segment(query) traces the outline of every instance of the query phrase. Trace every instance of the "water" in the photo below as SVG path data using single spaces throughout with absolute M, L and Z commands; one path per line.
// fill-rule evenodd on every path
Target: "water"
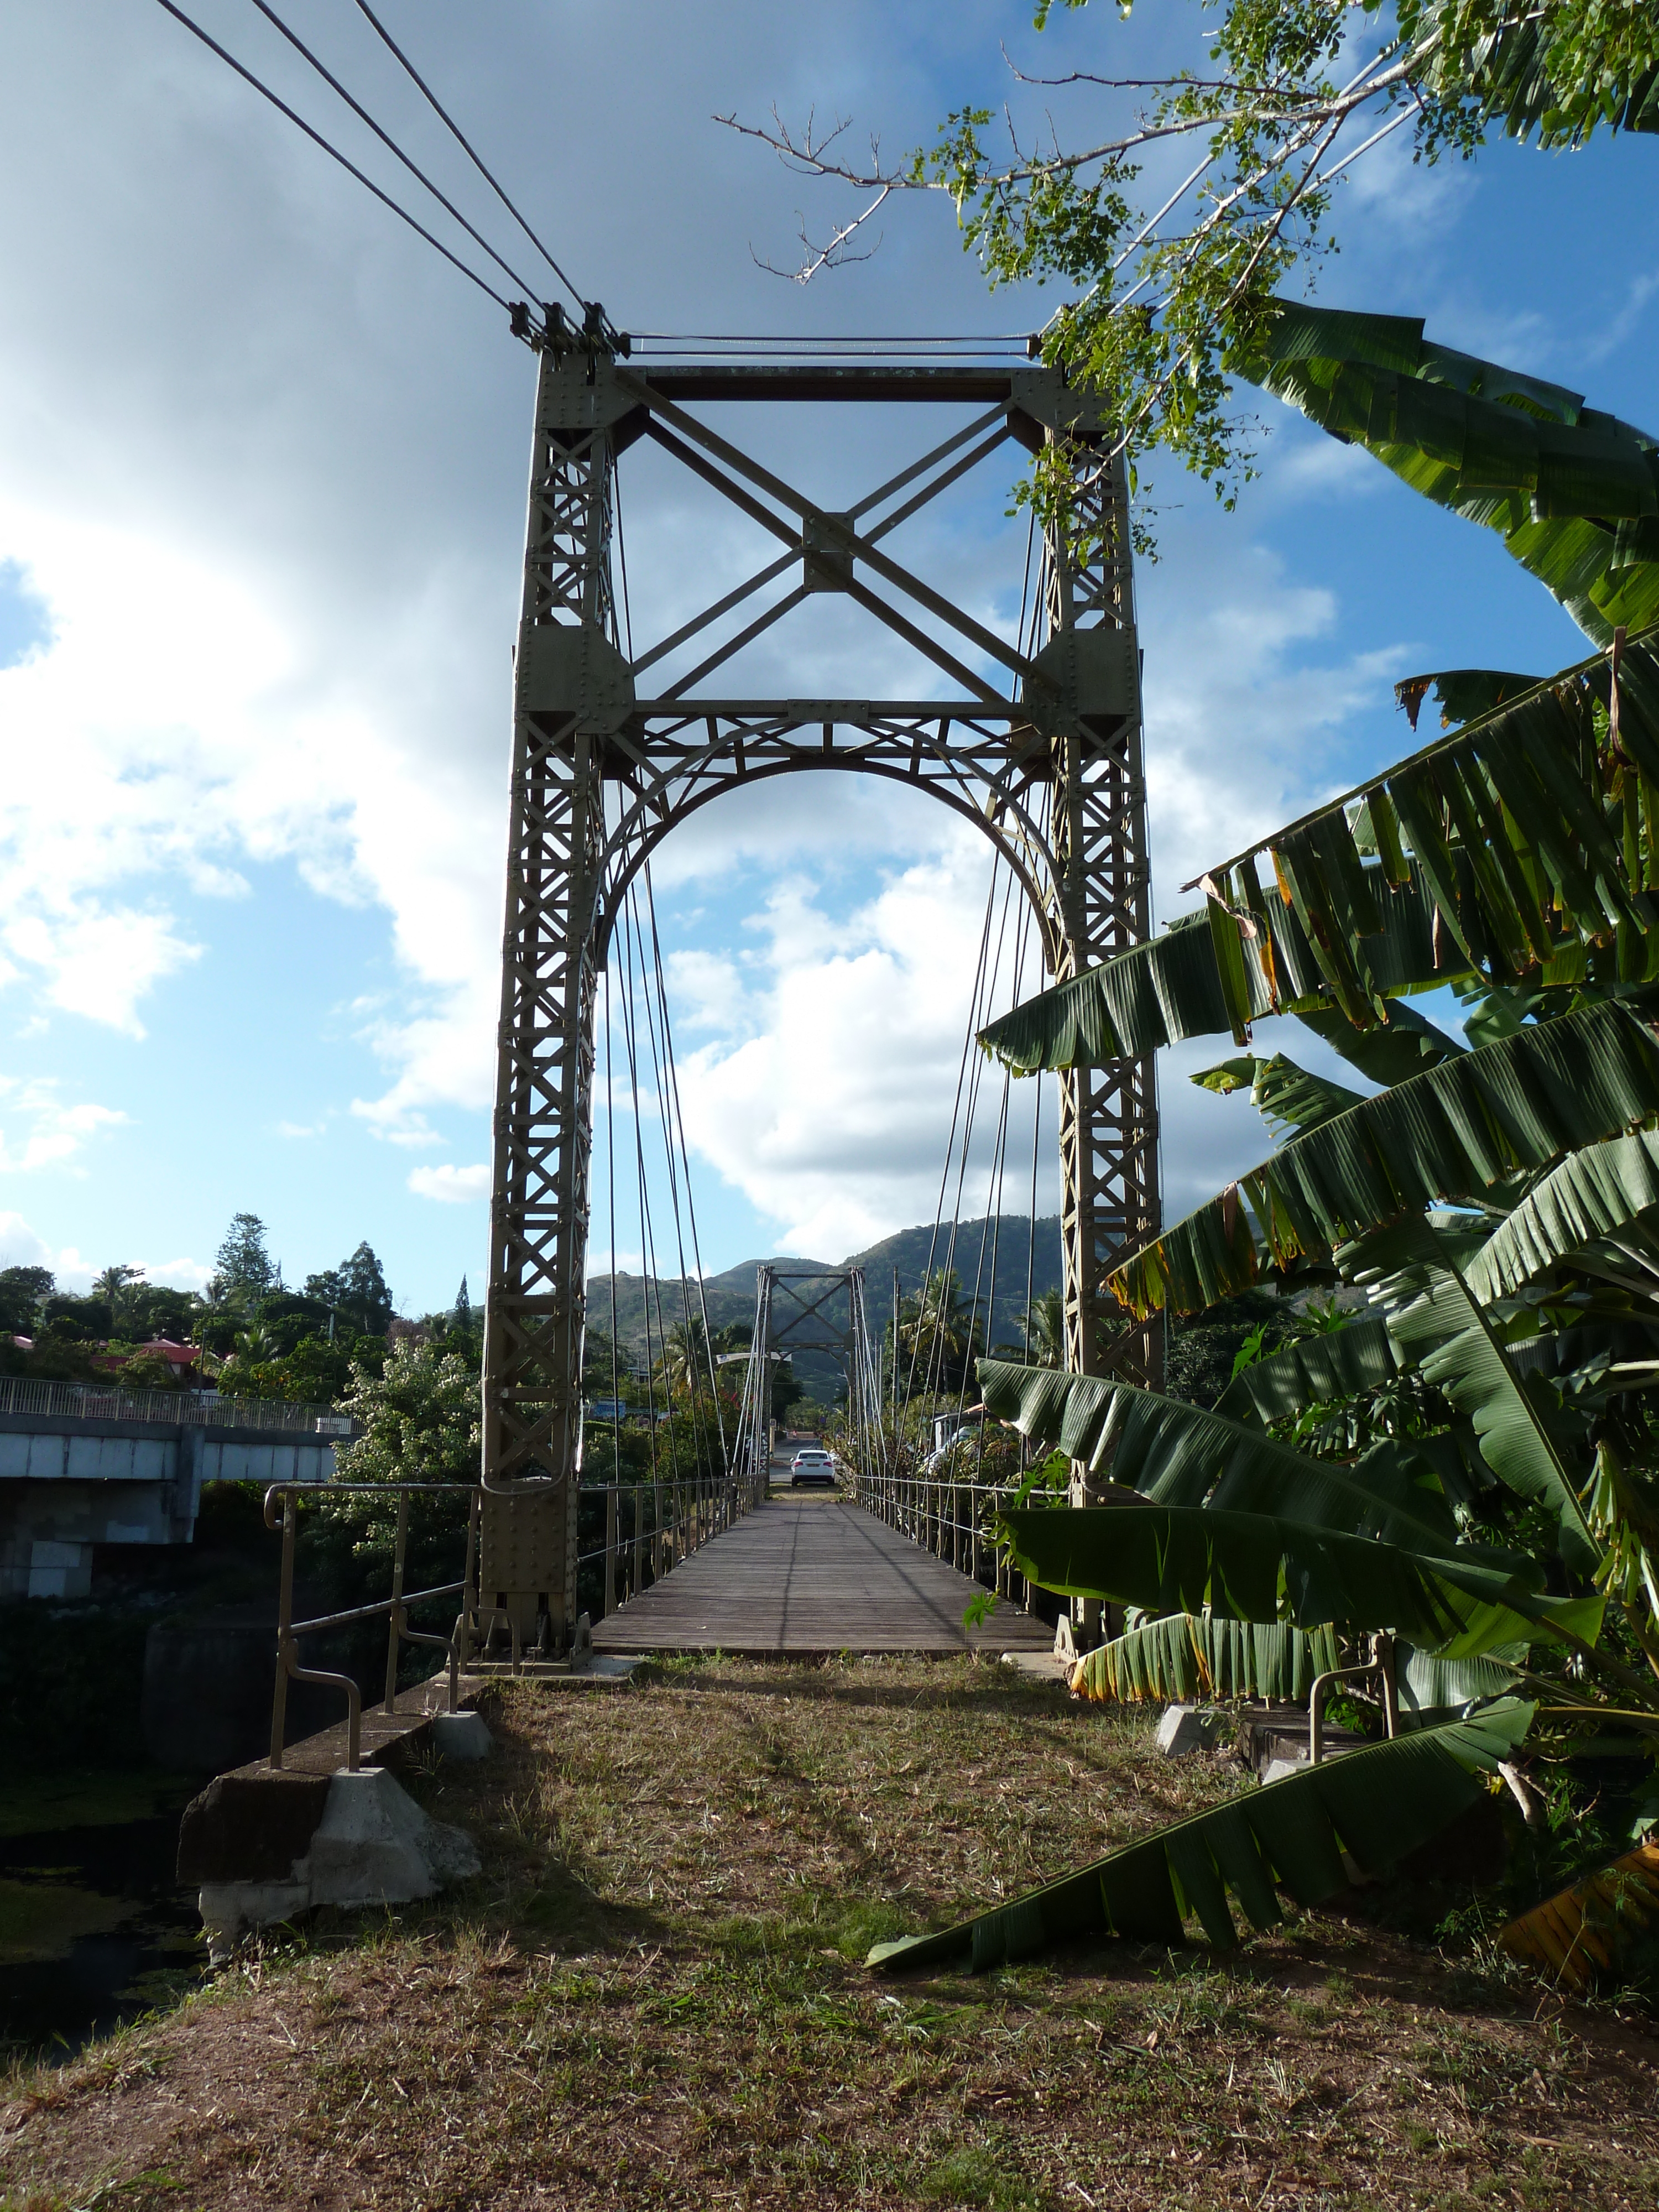
M 8 1778 L 0 1808 L 0 2056 L 61 2060 L 127 2020 L 173 2001 L 199 1979 L 207 1961 L 192 1889 L 179 1887 L 174 1871 L 180 1812 L 199 1783 L 153 1772 L 83 1772 Z

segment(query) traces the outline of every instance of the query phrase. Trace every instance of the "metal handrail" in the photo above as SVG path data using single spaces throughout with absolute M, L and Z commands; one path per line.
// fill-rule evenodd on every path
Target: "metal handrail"
M 285 1746 L 287 1691 L 289 1681 L 310 1681 L 337 1688 L 347 1698 L 348 1771 L 357 1771 L 361 1760 L 362 1692 L 352 1676 L 300 1664 L 299 1639 L 385 1616 L 389 1626 L 382 1709 L 390 1716 L 398 1710 L 398 1666 L 404 1644 L 443 1650 L 448 1656 L 447 1711 L 457 1710 L 459 1672 L 476 1641 L 486 1645 L 499 1622 L 507 1625 L 514 1674 L 523 1664 L 519 1628 L 508 1613 L 483 1607 L 477 1581 L 480 1490 L 476 1484 L 420 1482 L 386 1484 L 339 1482 L 272 1484 L 264 1493 L 264 1525 L 282 1534 L 276 1655 L 269 1765 L 282 1769 Z M 603 1547 L 577 1555 L 577 1566 L 605 1561 L 605 1613 L 614 1611 L 623 1556 L 630 1597 L 643 1587 L 647 1550 L 653 1583 L 741 1516 L 749 1504 L 748 1487 L 738 1475 L 716 1479 L 705 1469 L 694 1475 L 580 1486 L 580 1494 L 606 1498 L 606 1540 Z M 386 1598 L 303 1620 L 292 1618 L 299 1501 L 374 1495 L 398 1500 L 390 1594 Z M 404 1590 L 410 1498 L 465 1494 L 471 1499 L 463 1579 L 410 1594 Z M 459 1595 L 462 1601 L 453 1629 L 447 1638 L 410 1627 L 409 1612 L 422 1603 Z M 629 1538 L 621 1535 L 619 1499 L 630 1492 L 635 1499 L 634 1531 Z M 651 1527 L 645 1527 L 644 1494 L 654 1493 Z
M 1386 1736 L 1391 1739 L 1398 1734 L 1399 1718 L 1393 1638 L 1381 1631 L 1373 1637 L 1372 1657 L 1364 1662 L 1328 1670 L 1316 1676 L 1310 1689 L 1310 1765 L 1322 1764 L 1323 1750 L 1323 1698 L 1329 1685 L 1343 1680 L 1376 1676 L 1380 1683 Z
M 980 1581 L 988 1553 L 992 1553 L 988 1523 L 1019 1488 L 1019 1479 L 1003 1483 L 976 1481 L 945 1472 L 929 1474 L 886 1465 L 869 1471 L 854 1465 L 851 1488 L 854 1502 L 972 1580 Z M 992 1586 L 995 1595 L 1031 1613 L 1035 1609 L 1035 1586 L 1014 1569 L 1005 1554 L 991 1559 Z
M 403 1642 L 435 1646 L 448 1652 L 447 1711 L 458 1709 L 460 1645 L 465 1637 L 475 1560 L 479 1492 L 474 1484 L 419 1483 L 406 1484 L 271 1485 L 265 1492 L 263 1517 L 268 1528 L 278 1529 L 272 1507 L 282 1498 L 281 1529 L 283 1546 L 279 1586 L 277 1647 L 269 1765 L 282 1770 L 285 1744 L 287 1689 L 289 1680 L 311 1681 L 341 1689 L 347 1698 L 348 1771 L 358 1771 L 361 1757 L 361 1692 L 351 1676 L 299 1665 L 298 1638 L 386 1614 L 389 1625 L 384 1711 L 390 1716 L 397 1711 L 397 1665 Z M 294 1575 L 300 1498 L 343 1495 L 397 1496 L 399 1511 L 394 1547 L 392 1593 L 386 1600 L 298 1622 L 292 1618 Z M 405 1595 L 402 1587 L 407 1543 L 409 1498 L 465 1492 L 471 1498 L 465 1570 L 462 1581 Z M 447 1638 L 411 1630 L 406 1625 L 410 1608 L 430 1599 L 461 1594 L 464 1603 L 454 1629 Z
M 13 1376 L 0 1378 L 0 1413 L 167 1423 L 175 1425 L 228 1426 L 315 1433 L 318 1419 L 338 1418 L 331 1406 L 270 1400 L 207 1399 L 198 1390 L 128 1390 L 117 1384 L 76 1383 Z

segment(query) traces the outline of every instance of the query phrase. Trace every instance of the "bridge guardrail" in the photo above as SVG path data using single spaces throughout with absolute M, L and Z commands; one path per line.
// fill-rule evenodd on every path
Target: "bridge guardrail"
M 603 1562 L 603 1618 L 648 1587 L 644 1573 L 647 1565 L 653 1583 L 714 1536 L 732 1527 L 752 1502 L 741 1479 L 736 1475 L 721 1481 L 704 1470 L 693 1476 L 608 1483 L 583 1482 L 580 1497 L 605 1496 L 605 1525 L 603 1544 L 578 1554 L 577 1567 Z M 622 1499 L 631 1496 L 631 1529 L 622 1533 Z M 649 1528 L 646 1524 L 646 1501 L 649 1494 L 652 1510 Z
M 224 1398 L 192 1390 L 129 1390 L 119 1386 L 46 1381 L 38 1377 L 0 1377 L 0 1413 L 238 1427 L 283 1431 L 338 1434 L 337 1430 L 319 1431 L 319 1422 L 340 1420 L 331 1406 L 276 1401 Z
M 362 1693 L 353 1676 L 300 1664 L 300 1639 L 384 1617 L 388 1624 L 383 1709 L 389 1716 L 397 1711 L 398 1664 L 404 1644 L 429 1646 L 448 1655 L 447 1711 L 458 1708 L 459 1671 L 468 1663 L 475 1641 L 487 1641 L 495 1620 L 485 1620 L 477 1585 L 480 1490 L 475 1483 L 275 1484 L 265 1491 L 264 1524 L 283 1536 L 269 1766 L 281 1770 L 285 1749 L 287 1688 L 292 1680 L 338 1688 L 347 1700 L 348 1770 L 356 1771 L 361 1758 Z M 735 1522 L 751 1502 L 740 1478 L 719 1480 L 706 1471 L 696 1477 L 580 1486 L 580 1498 L 605 1497 L 605 1543 L 578 1556 L 577 1567 L 603 1561 L 605 1613 L 611 1613 Z M 398 1501 L 390 1593 L 385 1599 L 303 1620 L 292 1617 L 300 1504 L 343 1497 L 377 1497 Z M 465 1493 L 470 1499 L 463 1578 L 412 1593 L 404 1591 L 410 1498 Z M 447 1636 L 412 1629 L 407 1620 L 411 1608 L 441 1599 L 461 1600 L 453 1627 Z M 518 1674 L 523 1659 L 517 1632 L 510 1625 L 513 1672 Z M 631 1528 L 625 1536 L 621 1528 L 623 1497 L 631 1492 Z
M 852 1491 L 856 1503 L 973 1581 L 983 1583 L 988 1565 L 993 1578 L 984 1586 L 1030 1614 L 1036 1611 L 1034 1589 L 991 1541 L 990 1528 L 1003 1504 L 1011 1499 L 1018 1485 L 975 1482 L 951 1475 L 884 1468 L 870 1472 L 854 1466 Z
M 280 1771 L 285 1749 L 287 1684 L 292 1680 L 336 1686 L 346 1695 L 348 1705 L 348 1771 L 357 1771 L 360 1764 L 362 1694 L 354 1677 L 329 1671 L 302 1668 L 298 1660 L 299 1638 L 381 1617 L 389 1619 L 383 1710 L 390 1716 L 397 1711 L 398 1663 L 404 1642 L 444 1650 L 449 1659 L 447 1711 L 457 1710 L 459 1672 L 478 1598 L 475 1587 L 479 1492 L 476 1485 L 427 1483 L 397 1485 L 276 1485 L 266 1490 L 264 1509 L 264 1524 L 283 1536 L 278 1603 L 277 1652 L 269 1765 Z M 397 1497 L 398 1505 L 391 1592 L 387 1599 L 297 1622 L 291 1616 L 300 1499 L 345 1496 Z M 403 1589 L 407 1549 L 410 1498 L 461 1493 L 471 1496 L 463 1580 L 407 1595 Z M 409 1609 L 434 1599 L 457 1595 L 463 1601 L 453 1630 L 447 1638 L 408 1627 Z M 271 1516 L 274 1504 L 282 1499 L 281 1524 Z

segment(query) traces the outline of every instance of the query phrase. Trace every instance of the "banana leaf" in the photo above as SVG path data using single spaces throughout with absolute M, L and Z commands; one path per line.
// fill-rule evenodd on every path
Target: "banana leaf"
M 1473 1706 L 1514 1691 L 1516 1668 L 1525 1664 L 1529 1647 L 1519 1642 L 1476 1657 L 1451 1660 L 1401 1644 L 1396 1647 L 1396 1686 L 1402 1728 L 1438 1724 Z
M 1297 1009 L 1296 1018 L 1373 1083 L 1389 1087 L 1443 1061 L 1461 1056 L 1468 1048 L 1401 1000 L 1389 1002 L 1386 1023 L 1376 1028 L 1357 1029 L 1335 1008 L 1327 1006 Z
M 1264 322 L 1254 351 L 1231 360 L 1229 367 L 1283 398 L 1343 443 L 1359 444 L 1425 497 L 1501 534 L 1509 552 L 1551 591 L 1596 644 L 1610 642 L 1615 625 L 1635 629 L 1659 619 L 1659 534 L 1641 526 L 1659 516 L 1659 440 L 1613 416 L 1583 406 L 1582 395 L 1425 341 L 1421 319 L 1359 315 L 1281 301 Z
M 1306 1631 L 1281 1622 L 1249 1623 L 1182 1612 L 1146 1623 L 1091 1650 L 1079 1660 L 1072 1675 L 1072 1690 L 1092 1700 L 1167 1701 L 1200 1698 L 1261 1698 L 1277 1700 L 1304 1700 L 1316 1674 L 1342 1664 L 1338 1640 L 1329 1625 Z
M 1108 1063 L 1188 1036 L 1231 1032 L 1242 1042 L 1250 1022 L 1268 1012 L 1336 1012 L 1359 1030 L 1376 1026 L 1390 998 L 1449 981 L 1499 986 L 1589 981 L 1601 989 L 1631 988 L 1659 979 L 1659 938 L 1650 893 L 1659 889 L 1659 632 L 1629 640 L 1620 662 L 1619 748 L 1601 743 L 1611 680 L 1608 657 L 1599 654 L 1485 714 L 1208 873 L 1222 896 L 1212 901 L 1238 930 L 1246 994 L 1229 998 L 1206 914 L 1186 917 L 1159 937 L 1021 1005 L 980 1033 L 983 1048 L 1017 1071 Z M 1371 862 L 1360 852 L 1386 829 L 1389 858 Z
M 1394 687 L 1397 702 L 1406 712 L 1414 732 L 1424 698 L 1431 692 L 1441 707 L 1440 726 L 1449 729 L 1489 710 L 1545 680 L 1537 675 L 1484 669 L 1464 669 L 1420 674 L 1398 681 Z
M 1038 1443 L 1059 1448 L 1098 1473 L 1109 1472 L 1115 1493 L 1168 1506 L 1279 1513 L 1304 1525 L 1372 1535 L 1419 1552 L 1449 1551 L 1456 1545 L 1455 1522 L 1437 1484 L 1425 1482 L 1414 1456 L 1386 1442 L 1354 1464 L 1315 1458 L 1253 1427 L 1119 1380 L 981 1358 L 976 1374 L 986 1408 Z M 1175 1609 L 1176 1601 L 1128 1599 L 1164 1611 Z
M 1314 1404 L 1326 1404 L 1348 1398 L 1389 1380 L 1401 1366 L 1382 1313 L 1359 1316 L 1339 1331 L 1288 1340 L 1266 1358 L 1242 1369 L 1213 1409 L 1234 1419 L 1247 1420 L 1252 1413 L 1265 1423 L 1291 1417 Z
M 1647 1028 L 1616 1003 L 1594 1005 L 1435 1066 L 1297 1137 L 1117 1268 L 1108 1279 L 1111 1291 L 1140 1319 L 1158 1308 L 1194 1312 L 1257 1282 L 1262 1264 L 1240 1197 L 1247 1199 L 1274 1260 L 1282 1267 L 1298 1256 L 1323 1257 L 1335 1246 L 1441 1199 L 1469 1199 L 1493 1188 L 1517 1170 L 1543 1168 L 1572 1149 L 1620 1133 L 1659 1109 L 1659 1044 Z
M 1447 1658 L 1474 1656 L 1540 1635 L 1593 1642 L 1599 1634 L 1604 1599 L 1555 1599 L 1541 1593 L 1542 1571 L 1533 1561 L 1474 1545 L 1427 1553 L 1261 1512 L 1170 1507 L 1133 1499 L 1110 1505 L 1010 1509 L 999 1528 L 1012 1563 L 1031 1583 L 1058 1593 L 1140 1607 L 1157 1613 L 1212 1611 L 1216 1617 L 1263 1623 L 1283 1620 L 1309 1630 L 1330 1623 L 1341 1634 L 1389 1629 Z
M 1601 1241 L 1614 1238 L 1659 1206 L 1659 1132 L 1643 1130 L 1573 1152 L 1529 1193 L 1498 1226 L 1466 1271 L 1470 1294 L 1483 1305 L 1511 1296 L 1552 1267 Z
M 1164 1946 L 1187 1941 L 1186 1921 L 1195 1918 L 1212 1944 L 1230 1948 L 1238 1941 L 1228 1893 L 1255 1929 L 1267 1931 L 1281 1920 L 1277 1892 L 1283 1888 L 1304 1908 L 1316 1905 L 1348 1887 L 1352 1865 L 1376 1876 L 1437 1833 L 1486 1793 L 1485 1778 L 1511 1757 L 1531 1724 L 1534 1705 L 1505 1699 L 1465 1720 L 1356 1749 L 1169 1826 L 1016 1900 L 936 1933 L 875 1945 L 865 1963 L 889 1970 L 967 1961 L 976 1972 L 1034 1956 L 1054 1943 L 1099 1934 Z
M 1396 21 L 1413 64 L 1413 75 L 1426 93 L 1456 107 L 1473 107 L 1482 122 L 1498 121 L 1507 136 L 1548 147 L 1579 146 L 1597 129 L 1643 132 L 1659 131 L 1659 34 L 1642 10 L 1540 7 L 1534 0 L 1510 0 L 1505 8 L 1469 9 L 1463 0 L 1397 0 Z
M 1252 1022 L 1281 1012 L 1316 1018 L 1330 1008 L 1326 961 L 1295 908 L 1258 893 L 1254 905 L 1224 909 L 1237 959 L 1224 964 L 1218 953 L 1218 932 L 1208 910 L 1178 917 L 1158 936 L 1018 1005 L 978 1033 L 981 1048 L 1017 1073 L 1109 1063 L 1190 1037 L 1231 1033 L 1242 1043 Z M 1419 871 L 1407 861 L 1405 884 L 1392 892 L 1383 888 L 1380 869 L 1360 862 L 1364 875 L 1379 878 L 1373 904 L 1379 930 L 1364 942 L 1365 971 L 1370 988 L 1386 1001 L 1404 994 L 1468 982 L 1476 965 L 1449 932 L 1435 930 L 1435 896 Z M 1373 1026 L 1387 1017 L 1367 1001 L 1365 1020 Z
M 1231 1060 L 1210 1069 L 1194 1073 L 1189 1080 L 1223 1097 L 1249 1087 L 1252 1104 L 1276 1135 L 1294 1134 L 1318 1126 L 1361 1103 L 1364 1095 L 1305 1068 L 1279 1054 L 1269 1060 L 1253 1056 Z
M 1474 1426 L 1483 1460 L 1513 1492 L 1546 1504 L 1558 1517 L 1564 1555 L 1580 1570 L 1594 1570 L 1601 1559 L 1572 1479 L 1560 1455 L 1543 1407 L 1516 1370 L 1488 1315 L 1473 1294 L 1459 1267 L 1459 1243 L 1419 1218 L 1401 1222 L 1340 1259 L 1352 1279 L 1375 1286 L 1389 1304 L 1388 1328 L 1395 1341 Z
M 1659 1840 L 1646 1838 L 1608 1865 L 1522 1914 L 1499 1932 L 1498 1945 L 1510 1954 L 1547 1972 L 1553 1984 L 1582 1994 L 1591 1987 L 1596 1969 L 1615 1969 L 1636 1942 L 1650 1936 L 1659 1919 Z

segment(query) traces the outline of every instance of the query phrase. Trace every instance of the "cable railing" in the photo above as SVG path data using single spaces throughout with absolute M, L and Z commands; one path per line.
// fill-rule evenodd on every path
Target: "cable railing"
M 26 1377 L 0 1377 L 0 1415 L 40 1416 L 231 1427 L 327 1436 L 345 1442 L 356 1433 L 356 1424 L 328 1405 L 230 1398 L 196 1390 L 131 1390 L 120 1386 L 51 1381 Z
M 600 1619 L 616 1612 L 714 1537 L 732 1526 L 753 1504 L 750 1486 L 736 1476 L 722 1478 L 704 1468 L 692 1474 L 581 1485 L 580 1500 L 604 1498 L 603 1541 L 578 1554 L 578 1575 L 584 1566 L 600 1568 Z
M 894 1467 L 890 1461 L 870 1470 L 854 1466 L 852 1484 L 854 1501 L 910 1540 L 1004 1600 L 1030 1613 L 1036 1611 L 1034 1588 L 1010 1563 L 1006 1552 L 996 1546 L 991 1532 L 1004 1507 L 1012 1500 L 1018 1484 L 971 1480 L 947 1468 Z

